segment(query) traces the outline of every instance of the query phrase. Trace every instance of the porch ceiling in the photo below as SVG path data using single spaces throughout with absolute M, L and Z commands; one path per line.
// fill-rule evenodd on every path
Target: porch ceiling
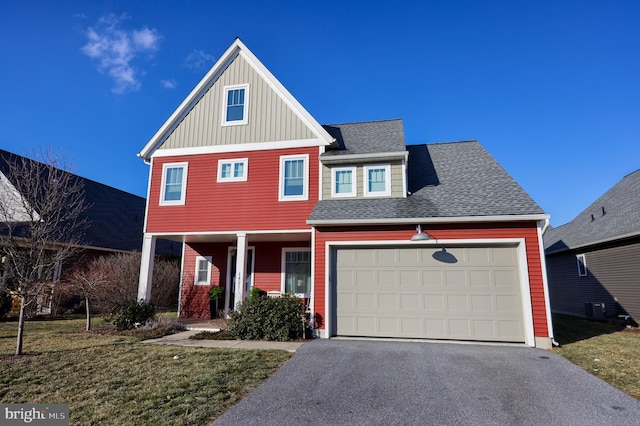
M 201 243 L 224 242 L 236 242 L 238 232 L 246 232 L 247 240 L 249 242 L 299 241 L 311 241 L 311 230 L 302 232 L 290 232 L 240 231 L 229 233 L 202 233 L 186 234 L 156 235 L 159 238 L 186 243 Z

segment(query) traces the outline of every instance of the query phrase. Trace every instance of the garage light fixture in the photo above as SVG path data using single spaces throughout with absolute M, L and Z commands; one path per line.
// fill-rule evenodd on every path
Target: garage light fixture
M 416 229 L 417 233 L 413 235 L 412 234 L 411 241 L 423 241 L 430 240 L 431 236 L 427 233 L 426 232 L 422 232 L 422 229 L 420 224 L 416 225 Z

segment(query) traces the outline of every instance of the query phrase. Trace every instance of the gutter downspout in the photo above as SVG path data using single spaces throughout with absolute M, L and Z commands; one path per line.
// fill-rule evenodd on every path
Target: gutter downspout
M 539 249 L 539 253 L 541 261 L 544 293 L 546 308 L 546 314 L 548 321 L 548 332 L 552 345 L 556 348 L 559 344 L 554 337 L 553 325 L 550 307 L 550 300 L 548 288 L 548 284 L 546 263 L 546 259 L 544 249 L 543 235 L 550 226 L 550 219 L 548 216 L 544 219 L 537 222 Z

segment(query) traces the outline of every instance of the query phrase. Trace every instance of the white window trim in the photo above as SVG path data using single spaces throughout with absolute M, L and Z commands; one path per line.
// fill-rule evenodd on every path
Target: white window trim
M 331 167 L 331 194 L 333 198 L 350 197 L 356 197 L 357 193 L 357 183 L 356 166 L 351 166 L 349 167 Z M 342 171 L 350 171 L 352 178 L 352 185 L 351 192 L 347 193 L 336 193 L 336 177 L 337 173 Z
M 304 201 L 308 200 L 309 176 L 309 154 L 299 154 L 297 155 L 288 155 L 280 157 L 279 184 L 279 201 Z M 284 196 L 284 182 L 285 162 L 291 160 L 300 160 L 300 159 L 304 160 L 304 172 L 303 191 L 302 195 L 290 196 Z
M 249 96 L 249 92 L 250 84 L 240 84 L 238 85 L 224 86 L 223 90 L 222 107 L 222 121 L 221 119 L 222 126 L 227 126 L 244 125 L 248 124 L 248 114 Z M 231 90 L 235 90 L 237 89 L 245 89 L 244 97 L 243 120 L 239 120 L 227 121 L 227 108 L 228 92 Z
M 167 163 L 163 164 L 162 169 L 162 175 L 160 193 L 160 198 L 159 203 L 161 206 L 178 205 L 184 205 L 186 198 L 186 187 L 188 171 L 188 162 L 181 162 L 179 163 Z M 183 170 L 183 178 L 181 186 L 181 198 L 178 200 L 165 200 L 166 183 L 167 169 L 172 168 L 177 168 L 182 166 Z
M 291 252 L 311 252 L 311 249 L 307 247 L 286 247 L 282 248 L 281 261 L 281 293 L 285 295 L 286 289 L 285 290 L 286 269 L 286 253 Z M 310 272 L 310 284 L 311 288 L 309 293 L 291 293 L 299 298 L 309 297 L 313 290 L 313 284 L 312 275 Z M 310 264 L 311 262 L 311 258 L 310 256 Z
M 194 285 L 210 285 L 211 281 L 212 263 L 212 256 L 197 256 L 196 259 L 195 264 Z M 199 270 L 198 267 L 201 260 L 207 261 L 207 267 L 208 265 L 207 274 L 207 278 L 205 282 L 198 281 L 198 274 Z
M 365 197 L 386 197 L 391 196 L 391 164 L 370 164 L 363 166 L 363 193 Z M 368 174 L 371 169 L 385 169 L 385 190 L 383 191 L 369 192 L 369 183 Z
M 248 173 L 248 158 L 239 158 L 237 159 L 230 159 L 218 160 L 218 165 L 217 182 L 230 182 L 247 181 Z M 240 164 L 241 162 L 244 166 L 244 172 L 243 176 L 239 177 L 233 177 L 235 176 L 227 177 L 222 177 L 223 164 L 230 164 L 232 168 L 232 173 L 235 166 L 235 164 Z
M 588 272 L 586 262 L 586 258 L 584 254 L 577 254 L 576 257 L 578 273 L 579 278 L 580 277 L 584 277 L 588 275 Z M 582 266 L 581 268 L 581 264 L 582 262 Z

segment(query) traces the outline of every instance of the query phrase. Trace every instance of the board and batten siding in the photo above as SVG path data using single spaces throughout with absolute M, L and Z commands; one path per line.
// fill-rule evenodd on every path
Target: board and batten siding
M 534 337 L 549 337 L 548 321 L 547 317 L 543 276 L 536 222 L 513 223 L 443 224 L 434 225 L 422 228 L 435 239 L 443 240 L 470 239 L 524 238 L 528 270 L 534 333 Z M 325 246 L 327 241 L 407 241 L 415 231 L 415 226 L 375 226 L 355 228 L 337 227 L 326 227 L 316 228 L 315 239 L 315 261 L 314 275 L 315 279 L 314 306 L 316 318 L 324 319 L 326 298 L 325 293 L 325 276 L 327 263 Z M 324 329 L 324 320 L 320 328 Z
M 322 200 L 332 199 L 332 186 L 331 171 L 332 167 L 356 167 L 356 197 L 352 198 L 364 198 L 364 181 L 363 166 L 373 164 L 384 164 L 377 162 L 365 162 L 355 164 L 351 163 L 347 164 L 333 164 L 330 166 L 322 165 Z M 391 165 L 391 196 L 386 198 L 401 198 L 405 196 L 404 191 L 404 177 L 402 165 L 402 160 L 383 163 Z M 346 197 L 340 197 L 341 200 Z
M 640 320 L 640 241 L 636 241 L 630 244 L 594 249 L 593 248 L 547 255 L 547 266 L 551 307 L 554 311 L 582 316 L 586 316 L 584 303 L 592 302 L 599 303 L 605 303 L 606 315 L 611 316 L 626 314 L 630 315 L 636 322 Z M 587 271 L 587 276 L 578 276 L 576 254 L 584 254 Z
M 175 129 L 159 149 L 191 148 L 196 147 L 310 139 L 315 137 L 311 130 L 242 56 L 238 55 Z M 238 125 L 222 126 L 223 115 L 226 104 L 224 97 L 224 86 L 249 84 L 248 97 L 248 125 Z
M 207 154 L 153 158 L 152 163 L 152 172 L 149 196 L 146 233 L 259 230 L 271 230 L 310 229 L 306 222 L 318 198 L 319 162 L 312 159 L 317 158 L 318 147 L 275 150 L 253 151 L 218 154 Z M 309 154 L 309 196 L 307 201 L 278 201 L 280 155 Z M 185 205 L 159 206 L 162 178 L 162 164 L 176 162 L 188 162 L 188 169 Z M 241 182 L 217 182 L 218 159 L 248 158 L 248 180 Z

